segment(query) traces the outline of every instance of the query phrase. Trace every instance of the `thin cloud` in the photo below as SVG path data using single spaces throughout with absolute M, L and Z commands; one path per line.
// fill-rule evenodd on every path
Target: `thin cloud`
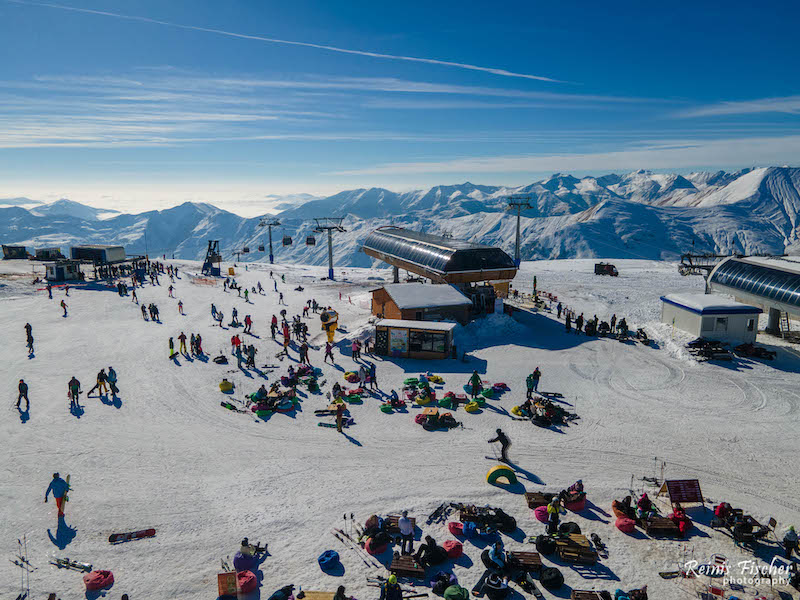
M 767 113 L 800 114 L 800 96 L 788 96 L 759 99 L 749 101 L 725 102 L 684 111 L 677 114 L 678 117 L 688 118 L 716 116 L 741 115 Z
M 640 168 L 663 169 L 691 168 L 701 165 L 708 167 L 723 167 L 731 165 L 780 164 L 796 161 L 800 150 L 800 135 L 793 136 L 682 141 L 664 140 L 651 146 L 618 151 L 577 154 L 486 157 L 462 158 L 444 161 L 392 163 L 357 169 L 339 171 L 328 174 L 341 176 L 388 175 L 416 175 L 426 173 L 504 173 L 527 172 L 531 173 L 554 172 L 609 171 Z
M 514 72 L 503 69 L 435 59 L 397 55 L 350 49 L 320 44 L 245 34 L 211 28 L 181 24 L 139 16 L 74 7 L 51 3 L 30 2 L 23 0 L 7 0 L 5 1 L 23 5 L 44 7 L 76 12 L 110 17 L 159 25 L 187 30 L 210 33 L 235 38 L 285 45 L 311 48 L 345 54 L 363 56 L 373 58 L 429 64 L 482 72 L 500 76 L 533 80 L 555 83 L 564 83 L 564 81 L 544 76 Z

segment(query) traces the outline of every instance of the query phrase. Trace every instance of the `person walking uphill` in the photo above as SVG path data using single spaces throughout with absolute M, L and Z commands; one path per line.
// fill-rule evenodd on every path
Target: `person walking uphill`
M 23 379 L 19 379 L 18 389 L 19 393 L 17 402 L 16 403 L 16 408 L 19 409 L 21 401 L 24 398 L 26 401 L 26 411 L 30 410 L 29 409 L 28 386 Z
M 68 383 L 68 396 L 70 400 L 70 406 L 71 408 L 78 405 L 81 384 L 74 375 Z
M 502 430 L 498 428 L 496 431 L 496 437 L 488 441 L 488 443 L 494 443 L 499 442 L 501 445 L 501 456 L 500 460 L 503 462 L 509 462 L 508 456 L 507 454 L 510 447 L 511 443 L 509 439 Z
M 46 491 L 44 502 L 47 503 L 49 494 L 52 492 L 54 499 L 55 497 L 59 517 L 64 517 L 64 500 L 69 489 L 68 483 L 60 477 L 59 473 L 54 473 L 53 478 Z

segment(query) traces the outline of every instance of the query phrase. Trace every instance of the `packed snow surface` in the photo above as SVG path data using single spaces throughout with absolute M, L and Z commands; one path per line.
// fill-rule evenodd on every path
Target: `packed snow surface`
M 418 361 L 365 356 L 376 363 L 380 391 L 399 390 L 404 379 L 429 370 L 445 378 L 444 390 L 460 391 L 474 369 L 490 382 L 505 382 L 511 389 L 479 413 L 453 412 L 465 428 L 431 433 L 414 423 L 417 406 L 405 413 L 383 414 L 375 397 L 349 408 L 356 423 L 342 433 L 315 425 L 326 398 L 300 389 L 301 411 L 263 419 L 222 409 L 219 383 L 224 377 L 235 383 L 235 399 L 273 382 L 297 359 L 296 347 L 279 363 L 268 320 L 283 307 L 294 316 L 311 297 L 339 311 L 335 367 L 322 362 L 324 336 L 317 317 L 309 318 L 313 365 L 323 368 L 325 393 L 347 371 L 357 369 L 348 349 L 350 337 L 369 335 L 369 293 L 378 277 L 390 281 L 390 270 L 337 269 L 337 281 L 322 280 L 325 268 L 274 265 L 275 277 L 288 306 L 279 306 L 267 264 L 236 270 L 236 280 L 250 288 L 260 281 L 267 292 L 245 300 L 221 288 L 189 283 L 200 264 L 182 261 L 173 299 L 168 297 L 169 280 L 137 290 L 139 302 L 158 304 L 162 323 L 144 322 L 138 306 L 112 288 L 56 289 L 53 300 L 31 279 L 42 268 L 23 261 L 0 262 L 0 383 L 6 406 L 0 424 L 2 483 L 0 487 L 0 543 L 9 559 L 17 550 L 17 538 L 27 535 L 32 596 L 38 600 L 55 591 L 62 600 L 99 597 L 85 593 L 80 573 L 50 567 L 49 558 L 65 556 L 113 571 L 116 582 L 107 598 L 202 600 L 215 597 L 221 558 L 234 555 L 243 536 L 269 545 L 259 598 L 289 583 L 307 590 L 334 590 L 342 583 L 359 600 L 376 599 L 379 590 L 366 586 L 365 576 L 387 571 L 369 568 L 328 532 L 352 512 L 359 521 L 408 509 L 423 531 L 441 543 L 451 538 L 445 524 L 425 525 L 425 517 L 443 501 L 491 504 L 515 516 L 522 531 L 503 538 L 507 549 L 534 550 L 524 537 L 542 533 L 545 527 L 530 516 L 522 495 L 486 484 L 492 451 L 486 442 L 499 426 L 510 436 L 513 466 L 526 490 L 557 491 L 582 478 L 590 500 L 586 511 L 564 517 L 606 541 L 610 555 L 593 568 L 557 564 L 567 580 L 557 597 L 568 598 L 570 589 L 628 589 L 648 584 L 650 598 L 673 600 L 696 594 L 709 580 L 661 580 L 658 571 L 675 569 L 685 555 L 705 563 L 713 552 L 724 554 L 733 563 L 753 557 L 723 533 L 709 529 L 710 511 L 688 510 L 698 526 L 686 541 L 624 535 L 615 528 L 610 502 L 633 491 L 657 492 L 641 478 L 659 476 L 661 460 L 668 478 L 699 478 L 708 505 L 725 500 L 765 523 L 771 515 L 778 520 L 778 534 L 798 520 L 797 429 L 800 422 L 800 362 L 794 349 L 778 345 L 774 362 L 738 359 L 730 363 L 697 363 L 685 352 L 682 334 L 658 323 L 661 294 L 701 292 L 703 280 L 678 276 L 675 264 L 654 261 L 618 260 L 619 278 L 593 276 L 591 260 L 524 263 L 514 287 L 527 292 L 536 284 L 585 317 L 626 317 L 631 328 L 644 327 L 655 340 L 652 347 L 567 333 L 551 313 L 536 314 L 535 326 L 525 326 L 500 313 L 456 329 L 457 344 L 468 360 Z M 277 364 L 279 369 L 245 370 L 199 358 L 168 359 L 167 338 L 199 331 L 208 355 L 229 354 L 233 329 L 214 327 L 209 311 L 212 301 L 229 319 L 232 306 L 254 318 L 253 336 L 243 336 L 258 348 L 257 365 Z M 562 393 L 564 406 L 581 418 L 558 432 L 508 418 L 510 409 L 524 399 L 525 377 L 538 365 L 542 372 L 540 390 Z M 113 366 L 119 375 L 120 401 L 81 396 L 82 411 L 70 413 L 65 384 L 74 374 L 88 392 L 99 369 Z M 72 488 L 64 525 L 58 528 L 54 503 L 42 501 L 54 471 L 71 475 Z M 471 588 L 481 575 L 480 547 L 465 541 L 466 556 L 452 567 L 462 585 Z M 20 569 L 6 560 L 0 562 L 0 596 L 11 599 L 19 592 Z M 326 548 L 339 551 L 345 571 L 340 576 L 324 575 L 315 560 Z M 155 538 L 110 546 L 109 534 L 154 527 Z M 31 411 L 21 416 L 14 406 L 19 378 L 30 384 Z M 32 324 L 36 355 L 26 354 L 24 323 Z M 64 298 L 69 308 L 66 318 L 57 304 Z M 774 549 L 759 554 L 769 561 Z

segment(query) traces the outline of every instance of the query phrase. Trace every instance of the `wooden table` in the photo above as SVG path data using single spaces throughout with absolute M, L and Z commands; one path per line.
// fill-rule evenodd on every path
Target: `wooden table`
M 393 558 L 389 571 L 399 577 L 408 577 L 416 579 L 424 579 L 425 575 L 425 569 L 417 563 L 413 556 L 407 555 L 400 555 Z
M 542 563 L 540 554 L 537 552 L 509 551 L 508 555 L 510 559 L 515 560 L 521 565 L 524 570 L 536 573 L 540 572 L 542 568 Z
M 642 527 L 648 535 L 669 536 L 681 536 L 679 527 L 669 518 L 661 516 L 655 516 L 647 520 L 643 519 L 641 523 Z
M 305 595 L 302 600 L 333 600 L 335 594 L 334 592 L 318 591 L 308 591 L 304 590 L 301 592 Z
M 439 412 L 439 411 L 438 407 L 425 407 L 422 412 L 423 415 L 427 416 L 431 415 L 438 416 Z
M 563 560 L 569 562 L 583 564 L 595 564 L 598 559 L 598 553 L 592 548 L 588 539 L 583 534 L 570 534 L 567 536 L 556 539 L 556 550 L 559 557 Z
M 571 600 L 602 600 L 603 598 L 601 594 L 597 591 L 591 590 L 572 590 L 571 595 Z
M 526 492 L 524 495 L 528 506 L 530 509 L 534 509 L 540 506 L 547 506 L 555 495 L 553 494 L 546 494 L 542 492 Z

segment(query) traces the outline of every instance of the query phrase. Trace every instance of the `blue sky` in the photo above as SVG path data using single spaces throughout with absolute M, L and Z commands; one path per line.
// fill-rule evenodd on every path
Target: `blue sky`
M 579 175 L 647 169 L 678 172 L 799 162 L 800 150 L 800 92 L 797 75 L 799 5 L 795 3 L 680 2 L 658 5 L 639 2 L 304 2 L 229 1 L 223 2 L 65 0 L 59 3 L 0 0 L 0 167 L 0 197 L 25 196 L 46 201 L 60 197 L 127 210 L 162 207 L 188 200 L 206 201 L 246 214 L 261 212 L 266 194 L 306 193 L 325 194 L 356 187 L 381 186 L 400 190 L 445 183 L 525 184 L 557 171 Z

